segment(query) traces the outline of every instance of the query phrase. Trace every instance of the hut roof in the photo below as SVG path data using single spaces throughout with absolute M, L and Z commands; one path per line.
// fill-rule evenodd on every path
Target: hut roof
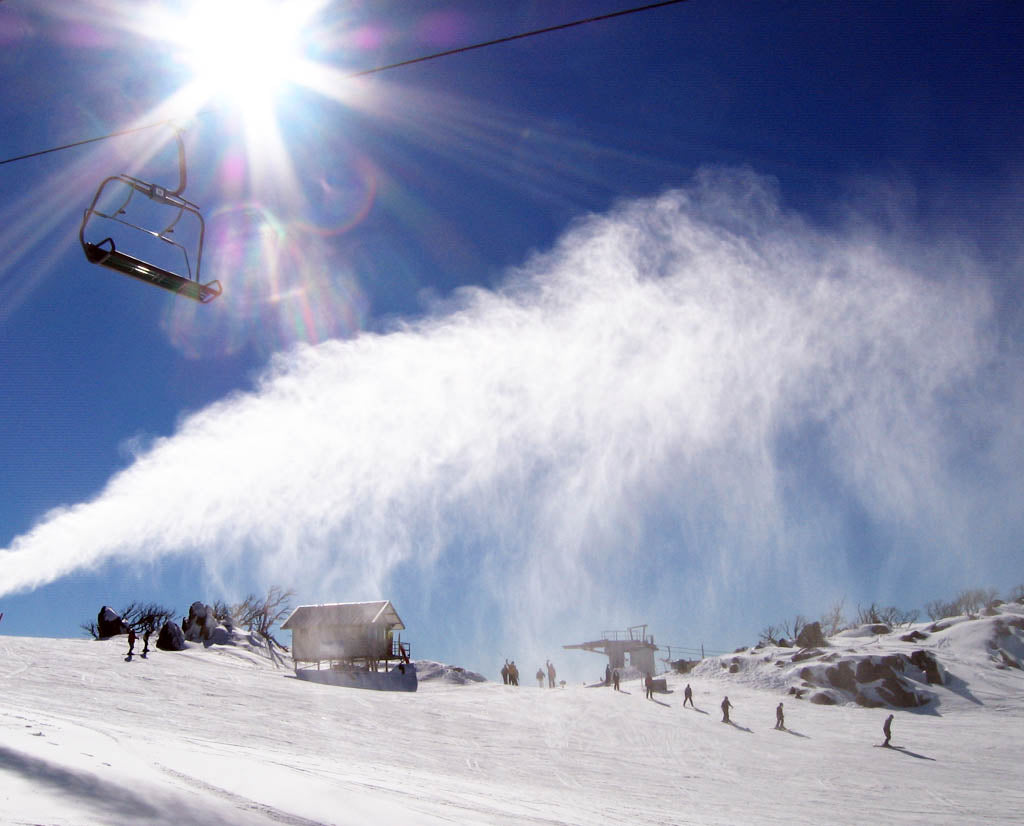
M 297 607 L 282 625 L 282 629 L 294 629 L 315 626 L 339 626 L 385 624 L 388 630 L 405 630 L 405 626 L 388 599 L 383 601 L 305 605 Z

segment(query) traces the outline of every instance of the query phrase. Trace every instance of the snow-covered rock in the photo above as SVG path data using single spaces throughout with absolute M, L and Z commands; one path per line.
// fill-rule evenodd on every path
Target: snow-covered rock
M 808 699 L 817 704 L 856 704 L 868 707 L 915 708 L 940 705 L 943 695 L 936 687 L 945 686 L 960 696 L 972 696 L 967 682 L 960 674 L 970 669 L 1024 669 L 1024 612 L 1019 604 L 1004 604 L 992 616 L 948 618 L 940 622 L 895 630 L 871 624 L 843 631 L 828 641 L 830 647 L 793 649 L 782 646 L 766 646 L 706 660 L 692 672 L 699 676 L 715 674 L 750 684 L 782 690 L 799 699 Z
M 218 626 L 212 607 L 196 600 L 190 607 L 188 615 L 182 627 L 185 638 L 190 641 L 203 642 L 208 642 Z
M 480 674 L 460 667 L 453 666 L 430 660 L 416 660 L 415 664 L 420 683 L 432 681 L 441 681 L 461 685 L 478 682 L 486 682 L 486 678 Z

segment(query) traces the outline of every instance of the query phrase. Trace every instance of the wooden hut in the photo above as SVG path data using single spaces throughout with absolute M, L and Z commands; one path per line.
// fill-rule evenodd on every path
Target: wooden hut
M 297 671 L 303 664 L 315 664 L 318 670 L 324 662 L 331 668 L 344 670 L 359 669 L 375 672 L 381 669 L 388 671 L 388 662 L 409 663 L 409 644 L 403 644 L 396 633 L 406 628 L 389 600 L 382 601 L 305 605 L 297 607 L 281 627 L 292 632 L 292 652 Z

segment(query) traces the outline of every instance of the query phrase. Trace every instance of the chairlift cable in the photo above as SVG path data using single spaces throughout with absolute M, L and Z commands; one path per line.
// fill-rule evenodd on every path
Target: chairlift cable
M 484 48 L 588 24 L 612 19 L 682 3 L 688 0 L 662 0 L 656 2 L 559 24 L 443 51 L 428 55 L 367 69 L 360 70 L 344 75 L 342 79 L 352 79 Z M 138 132 L 178 122 L 176 118 L 118 131 L 86 139 L 1 160 L 0 165 L 7 164 Z M 205 109 L 198 112 L 195 116 L 208 114 L 215 109 Z

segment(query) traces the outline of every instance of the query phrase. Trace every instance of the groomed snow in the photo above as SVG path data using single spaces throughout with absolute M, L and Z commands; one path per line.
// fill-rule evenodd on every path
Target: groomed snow
M 380 823 L 579 824 L 1024 823 L 1024 796 L 1019 783 L 1020 740 L 1024 729 L 1024 673 L 997 667 L 981 620 L 966 622 L 916 645 L 938 651 L 958 690 L 934 685 L 938 701 L 923 709 L 894 712 L 893 749 L 877 748 L 888 709 L 816 705 L 790 697 L 769 664 L 732 674 L 710 661 L 688 676 L 668 675 L 669 693 L 648 701 L 639 682 L 625 682 L 623 692 L 577 685 L 542 691 L 528 680 L 517 689 L 492 682 L 424 680 L 416 694 L 370 692 L 301 682 L 256 653 L 240 647 L 201 646 L 124 663 L 125 642 L 0 637 L 0 822 L 7 824 L 357 824 Z M 837 649 L 886 654 L 886 639 L 849 637 L 835 640 Z M 734 705 L 732 725 L 722 724 L 719 704 L 726 693 Z M 776 704 L 784 701 L 788 731 L 773 731 Z M 697 709 L 682 709 L 682 687 L 693 685 Z

